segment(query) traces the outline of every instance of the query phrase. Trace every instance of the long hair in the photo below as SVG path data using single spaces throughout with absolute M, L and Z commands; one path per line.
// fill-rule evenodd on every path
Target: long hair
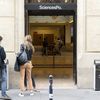
M 35 51 L 34 46 L 32 44 L 32 39 L 31 35 L 26 35 L 24 39 L 24 43 L 25 47 L 29 50 L 32 49 L 33 53 Z

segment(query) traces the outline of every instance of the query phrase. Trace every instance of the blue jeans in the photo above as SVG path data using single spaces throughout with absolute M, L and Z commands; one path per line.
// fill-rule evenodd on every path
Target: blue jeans
M 1 88 L 1 92 L 2 96 L 5 96 L 6 95 L 7 85 L 7 72 L 6 65 L 3 66 L 5 66 L 2 70 L 2 74 L 1 78 L 2 78 Z

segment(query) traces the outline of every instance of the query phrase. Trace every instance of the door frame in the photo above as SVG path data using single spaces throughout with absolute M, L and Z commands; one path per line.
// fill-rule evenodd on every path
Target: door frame
M 74 22 L 73 25 L 73 43 L 74 41 L 73 48 L 73 78 L 76 85 L 77 83 L 77 4 L 75 3 L 27 3 L 29 4 L 25 4 L 25 35 L 27 35 L 29 31 L 29 27 L 28 23 L 29 21 L 29 17 L 27 16 L 31 15 L 38 16 L 40 15 L 45 16 L 50 15 L 48 16 L 57 15 L 72 15 L 73 17 Z M 43 8 L 40 8 L 41 7 Z

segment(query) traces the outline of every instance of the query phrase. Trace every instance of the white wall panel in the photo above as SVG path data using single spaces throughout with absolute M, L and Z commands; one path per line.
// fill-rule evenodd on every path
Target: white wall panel
M 0 16 L 14 16 L 14 1 L 16 0 L 0 0 Z
M 9 52 L 14 51 L 14 18 L 7 17 L 9 18 L 3 17 L 5 18 L 1 17 L 0 20 L 0 35 L 3 36 L 4 40 L 3 38 L 2 45 L 4 46 L 7 52 L 8 51 Z
M 86 7 L 87 15 L 100 15 L 100 0 L 86 0 L 87 5 L 86 3 L 87 6 Z
M 87 17 L 87 29 L 86 33 L 87 37 L 87 51 L 100 51 L 100 17 Z

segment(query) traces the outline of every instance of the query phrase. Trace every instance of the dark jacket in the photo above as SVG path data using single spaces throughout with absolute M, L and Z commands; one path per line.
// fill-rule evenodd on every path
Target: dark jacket
M 44 39 L 43 43 L 43 47 L 48 47 L 48 43 L 47 39 Z
M 24 50 L 25 49 L 27 55 L 27 57 L 29 61 L 33 59 L 32 58 L 33 53 L 32 49 L 29 49 L 29 51 L 26 47 L 26 50 L 24 46 L 24 44 L 21 44 L 20 48 L 20 52 L 23 52 Z
M 0 46 L 0 68 L 3 68 L 4 62 L 4 61 L 6 58 L 6 54 L 4 48 Z

